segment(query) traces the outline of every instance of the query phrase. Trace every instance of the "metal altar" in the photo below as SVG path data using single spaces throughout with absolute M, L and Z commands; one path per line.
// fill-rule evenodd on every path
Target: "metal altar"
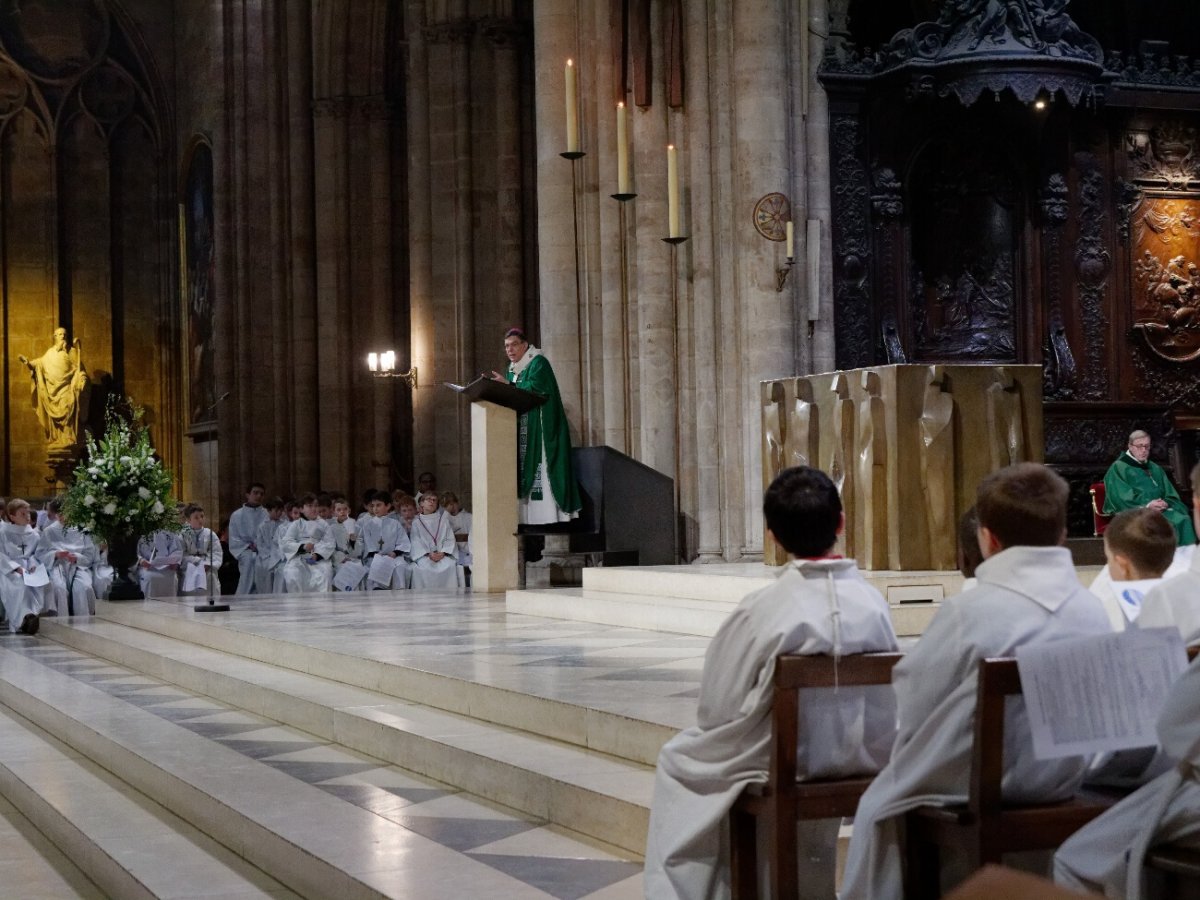
M 904 365 L 880 366 L 761 382 L 763 488 L 788 465 L 813 465 L 828 473 L 840 488 L 847 524 L 838 549 L 867 570 L 947 570 L 956 568 L 957 520 L 974 502 L 976 485 L 988 473 L 1017 461 L 1043 461 L 1042 366 L 1032 365 Z M 763 557 L 768 564 L 782 565 L 788 556 L 767 534 Z

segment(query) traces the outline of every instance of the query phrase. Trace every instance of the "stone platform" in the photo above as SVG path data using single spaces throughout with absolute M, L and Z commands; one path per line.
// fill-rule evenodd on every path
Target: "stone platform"
M 745 594 L 768 585 L 781 569 L 760 564 L 718 564 L 699 566 L 670 566 L 584 569 L 582 588 L 572 588 L 508 591 L 506 608 L 514 613 L 710 637 Z M 964 579 L 957 571 L 864 572 L 866 579 L 888 599 L 896 632 L 903 637 L 919 637 L 943 599 L 959 593 Z M 1085 585 L 1094 578 L 1100 566 L 1081 566 L 1076 569 Z

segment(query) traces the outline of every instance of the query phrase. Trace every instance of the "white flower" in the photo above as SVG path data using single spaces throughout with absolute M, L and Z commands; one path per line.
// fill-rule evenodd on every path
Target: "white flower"
M 165 509 L 163 505 L 160 501 L 156 501 L 153 507 L 153 511 L 155 514 L 159 514 L 163 513 Z
M 109 502 L 103 509 L 104 514 L 109 515 L 113 515 L 116 511 L 116 506 L 115 502 Z
M 84 506 L 90 507 L 95 504 L 96 501 L 93 495 L 89 494 L 84 497 L 83 502 Z
M 88 473 L 92 475 L 99 475 L 99 469 L 94 466 L 88 468 Z
M 143 486 L 138 488 L 138 495 L 143 499 L 148 499 L 151 497 L 151 493 L 148 489 Z

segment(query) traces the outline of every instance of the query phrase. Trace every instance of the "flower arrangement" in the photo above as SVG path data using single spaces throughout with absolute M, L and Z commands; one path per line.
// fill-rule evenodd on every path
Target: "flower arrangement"
M 73 482 L 63 498 L 63 510 L 69 522 L 99 540 L 110 541 L 121 535 L 145 535 L 161 529 L 178 528 L 178 522 L 172 498 L 173 479 L 170 473 L 155 456 L 147 428 L 141 423 L 142 409 L 133 407 L 126 416 L 110 403 L 106 416 L 106 432 L 98 442 L 89 433 L 84 456 L 75 469 Z

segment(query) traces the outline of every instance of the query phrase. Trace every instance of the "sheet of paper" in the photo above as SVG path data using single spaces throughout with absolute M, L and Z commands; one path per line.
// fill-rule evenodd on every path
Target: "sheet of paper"
M 372 559 L 368 576 L 370 581 L 381 586 L 389 586 L 397 563 L 396 559 L 378 552 Z
M 1016 653 L 1037 759 L 1052 759 L 1157 745 L 1155 725 L 1169 690 L 1188 664 L 1180 633 L 1174 628 L 1141 630 L 1134 627 L 1117 634 L 1051 642 L 1018 648 Z
M 179 566 L 182 561 L 182 551 L 177 552 L 157 557 L 149 561 L 152 569 L 161 570 L 165 569 L 172 565 Z
M 205 565 L 201 562 L 192 562 L 187 565 L 182 590 L 185 592 L 200 590 L 204 590 L 207 586 L 205 574 Z
M 336 589 L 344 591 L 351 591 L 360 589 L 363 578 L 367 571 L 366 567 L 357 560 L 347 559 L 340 565 L 336 574 L 333 579 L 333 585 Z
M 32 570 L 26 568 L 23 575 L 23 580 L 25 585 L 31 587 L 39 587 L 49 584 L 49 575 L 47 569 L 43 566 L 39 566 Z

